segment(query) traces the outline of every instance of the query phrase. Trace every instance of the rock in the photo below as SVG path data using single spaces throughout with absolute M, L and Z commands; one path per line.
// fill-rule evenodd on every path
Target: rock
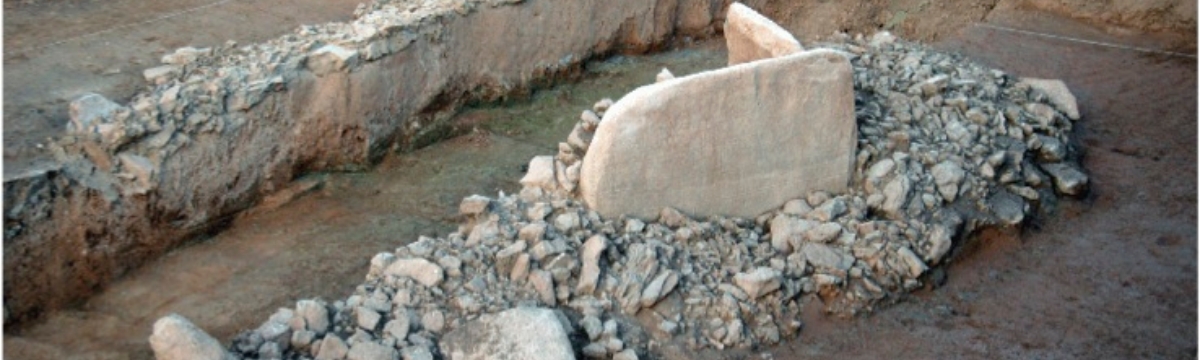
M 872 47 L 878 47 L 894 43 L 896 39 L 896 37 L 888 31 L 879 31 L 872 35 L 868 44 Z
M 409 334 L 411 322 L 407 317 L 398 317 L 387 322 L 384 327 L 384 333 L 396 339 L 405 339 Z
M 933 167 L 931 171 L 935 181 L 939 194 L 948 202 L 953 202 L 957 197 L 959 190 L 959 185 L 965 176 L 965 172 L 957 163 L 950 161 L 943 161 Z
M 441 333 L 445 326 L 445 317 L 441 310 L 434 310 L 426 313 L 422 316 L 421 323 L 423 328 L 434 333 Z
M 347 356 L 347 360 L 398 360 L 399 354 L 393 347 L 386 347 L 378 343 L 370 341 L 358 342 L 353 344 Z
M 773 247 L 777 250 L 784 253 L 789 253 L 805 241 L 806 233 L 818 224 L 810 220 L 794 218 L 784 215 L 777 215 L 771 221 L 769 225 L 770 232 L 772 237 L 771 242 Z
M 598 126 L 601 121 L 601 117 L 591 110 L 585 110 L 581 113 L 580 120 L 585 131 L 594 132 L 595 128 Z
M 150 160 L 142 156 L 123 152 L 118 155 L 124 173 L 131 176 L 132 184 L 129 193 L 135 195 L 139 195 L 144 194 L 155 186 L 153 181 L 158 169 Z
M 1056 114 L 1055 110 L 1049 106 L 1041 103 L 1032 102 L 1025 104 L 1026 111 L 1030 113 L 1038 124 L 1039 125 L 1045 127 L 1049 127 L 1053 125 Z
M 441 341 L 441 351 L 448 359 L 463 360 L 508 359 L 524 359 L 528 360 L 551 359 L 558 360 L 575 359 L 573 350 L 566 331 L 554 311 L 541 308 L 518 307 L 504 311 L 494 315 L 486 315 L 457 328 L 446 335 Z
M 630 219 L 625 222 L 624 232 L 627 234 L 638 234 L 642 232 L 645 228 L 645 223 L 637 219 Z
M 372 332 L 378 325 L 381 319 L 381 315 L 374 310 L 364 307 L 358 307 L 355 311 L 357 324 L 359 327 Z
M 358 60 L 358 52 L 353 49 L 348 49 L 338 45 L 328 44 L 312 52 L 306 59 L 305 66 L 316 75 L 321 76 L 346 69 L 356 67 Z
M 290 344 L 292 348 L 302 349 L 306 349 L 312 344 L 316 337 L 316 333 L 308 330 L 299 330 L 293 332 L 290 340 Z
M 833 199 L 825 201 L 819 206 L 807 214 L 807 218 L 822 222 L 829 222 L 848 211 L 844 201 L 840 199 Z
M 319 302 L 314 300 L 299 300 L 296 304 L 296 311 L 297 315 L 303 317 L 307 325 L 307 329 L 312 331 L 319 335 L 323 335 L 328 331 L 330 323 L 330 318 L 328 310 L 323 302 Z
M 837 238 L 842 233 L 842 228 L 840 224 L 829 222 L 831 223 L 824 223 L 808 230 L 805 234 L 806 239 L 809 241 L 819 243 L 828 243 Z
M 662 82 L 674 79 L 675 77 L 668 69 L 664 68 L 656 75 L 656 82 Z
M 471 195 L 470 197 L 464 198 L 460 204 L 459 209 L 461 215 L 470 216 L 475 216 L 486 212 L 492 203 L 491 199 L 487 197 L 479 195 Z
M 730 66 L 762 59 L 781 57 L 800 52 L 804 50 L 800 43 L 789 33 L 777 24 L 757 12 L 738 2 L 733 2 L 729 7 L 724 27 L 724 34 L 728 51 L 728 62 Z
M 319 351 L 316 355 L 315 360 L 340 360 L 345 358 L 349 350 L 345 342 L 338 336 L 333 334 L 329 334 L 324 337 L 319 346 Z
M 1063 81 L 1055 79 L 1022 78 L 1021 82 L 1027 84 L 1030 88 L 1043 92 L 1054 106 L 1071 120 L 1078 120 L 1080 117 L 1076 98 L 1070 91 Z
M 882 205 L 882 209 L 887 215 L 893 219 L 899 219 L 903 217 L 904 206 L 906 206 L 911 188 L 911 182 L 906 176 L 898 176 L 888 183 L 884 190 L 884 194 L 886 198 Z
M 143 72 L 143 76 L 146 81 L 155 85 L 161 85 L 166 83 L 180 75 L 180 68 L 172 65 L 164 65 L 145 69 Z
M 591 294 L 596 288 L 600 273 L 599 261 L 602 254 L 608 245 L 608 239 L 603 235 L 598 234 L 591 237 L 583 244 L 583 248 L 581 252 L 581 262 L 583 263 L 576 292 L 579 294 Z
M 197 327 L 185 318 L 177 314 L 171 314 L 156 321 L 153 327 L 153 332 L 149 338 L 149 342 L 156 358 L 162 360 L 185 360 L 194 359 L 229 360 L 236 359 L 233 355 L 227 352 L 220 342 Z
M 802 199 L 795 199 L 789 201 L 785 203 L 781 211 L 782 213 L 799 217 L 803 217 L 807 215 L 812 209 L 806 200 Z
M 804 254 L 807 262 L 815 267 L 843 271 L 848 271 L 854 262 L 854 257 L 840 250 L 824 244 L 809 243 L 805 243 L 799 251 Z
M 889 158 L 885 158 L 875 163 L 869 168 L 867 173 L 869 182 L 878 182 L 884 177 L 890 174 L 895 167 L 895 161 Z
M 530 254 L 519 254 L 515 262 L 510 273 L 510 280 L 516 282 L 524 281 L 528 276 L 530 269 Z
M 639 360 L 637 353 L 632 349 L 625 349 L 613 355 L 612 360 Z
M 907 275 L 912 278 L 916 278 L 923 274 L 928 268 L 924 262 L 910 249 L 906 247 L 901 247 L 897 252 L 897 254 L 903 262 L 907 265 L 909 273 Z
M 535 245 L 542 241 L 546 233 L 547 225 L 545 222 L 538 221 L 526 225 L 521 228 L 518 234 L 518 238 L 526 242 L 531 245 Z
M 173 53 L 165 55 L 160 59 L 161 63 L 180 66 L 186 65 L 196 61 L 199 57 L 211 54 L 211 48 L 196 48 L 188 46 L 176 49 Z
M 429 349 L 423 346 L 410 346 L 404 348 L 401 352 L 402 360 L 433 360 L 435 359 L 433 355 Z
M 1067 157 L 1067 149 L 1065 145 L 1055 137 L 1042 135 L 1036 135 L 1040 143 L 1038 150 L 1039 159 L 1043 162 L 1050 163 L 1061 162 Z
M 592 343 L 583 347 L 582 352 L 586 357 L 595 359 L 599 359 L 604 358 L 608 355 L 607 350 L 604 344 L 598 343 Z
M 1055 185 L 1055 189 L 1062 194 L 1072 196 L 1079 196 L 1086 193 L 1089 179 L 1086 174 L 1079 170 L 1074 165 L 1063 163 L 1056 163 L 1054 164 L 1042 164 L 1041 168 L 1052 178 Z
M 608 98 L 604 98 L 593 105 L 593 110 L 598 113 L 604 113 L 614 104 L 613 100 Z
M 451 277 L 457 277 L 462 276 L 461 268 L 462 264 L 462 260 L 457 257 L 449 255 L 447 255 L 438 259 L 438 263 L 444 270 L 446 274 Z
M 527 172 L 519 182 L 523 186 L 540 188 L 546 191 L 555 191 L 558 187 L 554 168 L 555 160 L 553 156 L 535 156 L 529 163 Z
M 603 330 L 603 325 L 601 321 L 597 318 L 593 316 L 586 316 L 580 320 L 580 325 L 585 331 L 590 341 L 594 341 L 599 338 Z
M 851 70 L 847 59 L 833 50 L 814 50 L 795 55 L 706 72 L 639 88 L 622 98 L 608 110 L 583 161 L 579 193 L 588 206 L 609 219 L 624 214 L 645 219 L 666 205 L 698 217 L 722 215 L 752 218 L 784 202 L 819 189 L 840 194 L 848 189 L 856 152 L 856 128 Z
M 673 270 L 667 270 L 662 272 L 643 289 L 640 301 L 641 307 L 652 307 L 659 301 L 673 291 L 678 282 L 678 276 Z
M 924 260 L 931 264 L 937 264 L 948 252 L 952 245 L 951 233 L 945 226 L 935 225 L 929 232 L 927 237 L 929 244 L 929 249 L 926 253 Z
M 552 275 L 548 271 L 540 270 L 534 270 L 529 275 L 529 281 L 539 295 L 541 301 L 545 304 L 551 306 L 556 305 L 556 297 Z
M 393 262 L 385 271 L 386 275 L 411 278 L 421 284 L 427 287 L 436 287 L 444 278 L 444 274 L 443 269 L 436 264 L 424 259 L 416 258 L 418 259 L 399 259 Z
M 1016 225 L 1022 222 L 1027 211 L 1028 205 L 1022 198 L 1006 190 L 1000 190 L 987 199 L 988 207 L 992 212 L 1003 224 L 1010 225 Z
M 582 154 L 586 154 L 589 148 L 590 144 L 593 140 L 593 136 L 591 132 L 585 130 L 582 124 L 577 123 L 572 132 L 568 134 L 567 143 L 576 151 Z
M 781 282 L 781 273 L 777 270 L 767 267 L 759 267 L 749 272 L 738 273 L 734 277 L 735 284 L 744 291 L 752 299 L 756 299 L 764 295 L 779 289 Z
M 572 211 L 571 211 L 555 216 L 554 223 L 556 229 L 565 234 L 579 228 L 581 224 L 581 220 L 579 214 Z
M 69 106 L 69 113 L 70 121 L 68 129 L 74 133 L 85 134 L 94 133 L 96 125 L 109 122 L 114 113 L 122 109 L 120 105 L 98 94 L 92 93 L 87 93 L 82 96 L 72 101 Z

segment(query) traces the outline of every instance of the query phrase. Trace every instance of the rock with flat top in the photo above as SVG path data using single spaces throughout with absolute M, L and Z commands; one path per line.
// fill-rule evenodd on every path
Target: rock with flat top
M 623 214 L 645 219 L 652 218 L 661 207 L 669 206 L 696 217 L 723 215 L 752 218 L 817 189 L 840 194 L 847 190 L 855 160 L 856 134 L 851 69 L 847 59 L 833 50 L 816 50 L 712 71 L 642 87 L 628 94 L 607 111 L 583 160 L 580 189 L 583 200 L 604 217 L 617 217 Z
M 753 61 L 784 56 L 803 51 L 803 47 L 791 34 L 774 22 L 759 13 L 740 3 L 735 2 L 730 5 L 724 27 L 724 31 L 728 52 L 728 62 L 730 66 Z

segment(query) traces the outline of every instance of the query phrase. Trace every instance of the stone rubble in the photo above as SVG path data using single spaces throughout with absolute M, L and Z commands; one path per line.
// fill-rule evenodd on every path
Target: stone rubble
M 568 142 L 559 145 L 559 155 L 534 157 L 519 194 L 467 197 L 459 207 L 464 222 L 457 231 L 443 237 L 425 238 L 372 258 L 366 280 L 348 298 L 331 303 L 301 299 L 294 309 L 281 309 L 262 326 L 235 337 L 230 351 L 244 358 L 332 359 L 353 358 L 504 358 L 501 344 L 538 347 L 537 356 L 551 350 L 559 357 L 631 359 L 655 356 L 658 345 L 674 341 L 696 348 L 749 348 L 773 344 L 795 336 L 803 328 L 798 316 L 803 306 L 821 306 L 834 315 L 852 316 L 898 300 L 928 282 L 931 269 L 953 260 L 954 250 L 984 226 L 1018 226 L 1050 199 L 1060 195 L 1079 196 L 1086 194 L 1087 176 L 1072 162 L 1077 156 L 1068 138 L 1073 124 L 1070 116 L 1049 105 L 1048 95 L 1005 73 L 887 36 L 840 36 L 816 46 L 839 50 L 854 66 L 858 147 L 851 191 L 841 194 L 813 191 L 754 218 L 714 216 L 694 218 L 673 208 L 664 208 L 655 220 L 601 216 L 578 201 L 577 178 L 557 176 L 586 157 L 591 133 L 613 103 L 607 98 L 583 113 Z M 1051 158 L 1038 155 L 1051 139 L 1061 145 L 1063 156 Z M 526 330 L 498 330 L 513 328 L 554 333 L 531 341 Z

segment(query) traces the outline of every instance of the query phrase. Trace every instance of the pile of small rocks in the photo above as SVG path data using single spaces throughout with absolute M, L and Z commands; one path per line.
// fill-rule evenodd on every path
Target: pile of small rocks
M 431 359 L 442 355 L 438 341 L 470 321 L 514 307 L 535 306 L 557 308 L 578 354 L 591 358 L 632 359 L 655 356 L 656 345 L 672 340 L 699 348 L 750 347 L 777 343 L 800 332 L 800 309 L 818 297 L 829 312 L 851 316 L 925 285 L 931 267 L 945 263 L 954 248 L 976 230 L 986 226 L 1019 226 L 1037 207 L 1061 194 L 1076 196 L 1086 192 L 1087 178 L 1074 163 L 1068 137 L 1078 111 L 1057 92 L 1045 90 L 1045 82 L 1029 82 L 880 33 L 870 38 L 841 36 L 822 46 L 843 50 L 854 66 L 859 143 L 855 181 L 849 194 L 811 193 L 754 219 L 715 217 L 696 219 L 667 207 L 653 221 L 631 218 L 604 219 L 575 199 L 580 169 L 591 135 L 612 102 L 606 98 L 585 112 L 557 155 L 533 158 L 519 195 L 474 196 L 463 199 L 459 210 L 465 221 L 456 232 L 440 238 L 422 237 L 407 246 L 372 257 L 366 281 L 349 298 L 331 303 L 303 299 L 292 309 L 281 309 L 259 328 L 236 337 L 231 350 L 244 358 L 335 359 Z

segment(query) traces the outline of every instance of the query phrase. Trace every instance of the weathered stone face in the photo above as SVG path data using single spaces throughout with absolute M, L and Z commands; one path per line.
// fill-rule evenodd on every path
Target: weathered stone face
M 762 15 L 742 4 L 735 2 L 730 5 L 724 27 L 724 31 L 728 53 L 728 62 L 729 66 L 764 59 L 785 56 L 803 51 L 803 47 L 790 33 Z
M 696 216 L 721 215 L 752 217 L 817 189 L 837 193 L 846 191 L 851 176 L 856 138 L 852 76 L 848 59 L 833 50 L 816 50 L 781 58 L 763 60 L 645 86 L 626 95 L 607 112 L 584 159 L 581 177 L 581 196 L 588 205 L 603 215 L 613 217 L 625 214 L 646 219 L 655 215 L 661 208 L 670 206 Z

